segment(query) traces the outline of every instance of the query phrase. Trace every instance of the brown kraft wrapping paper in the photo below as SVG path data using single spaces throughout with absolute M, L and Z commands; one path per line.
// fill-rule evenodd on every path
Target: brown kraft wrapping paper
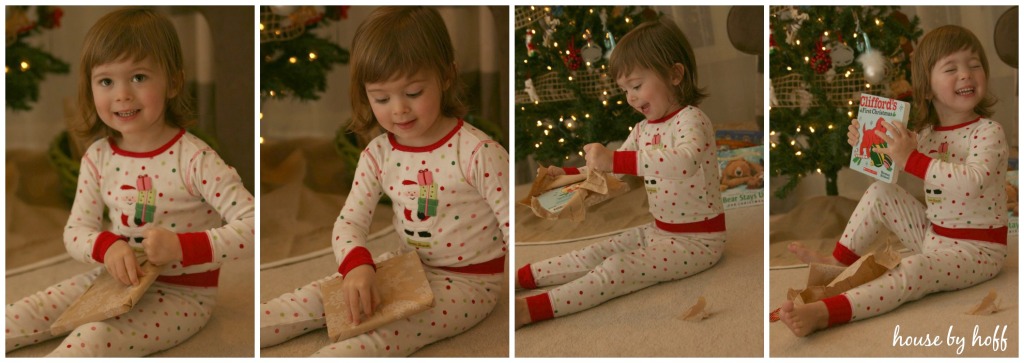
M 589 169 L 586 175 L 563 175 L 555 177 L 549 177 L 546 167 L 540 167 L 530 191 L 526 197 L 517 202 L 528 207 L 539 217 L 550 220 L 567 219 L 578 222 L 584 220 L 587 208 L 629 191 L 628 185 L 608 173 L 602 173 Z M 571 190 L 571 196 L 566 200 L 560 201 L 557 208 L 545 208 L 541 201 L 545 193 L 560 193 L 564 196 L 568 195 Z
M 391 322 L 408 317 L 431 308 L 434 302 L 434 297 L 418 255 L 415 251 L 405 253 L 377 264 L 376 276 L 374 282 L 380 294 L 381 301 L 379 305 L 374 307 L 372 316 L 364 318 L 358 326 L 349 319 L 349 305 L 342 288 L 342 278 L 331 279 L 321 285 L 328 335 L 332 342 L 338 342 L 375 329 Z
M 129 311 L 139 302 L 146 291 L 155 281 L 163 269 L 163 266 L 157 266 L 145 261 L 141 265 L 144 275 L 140 277 L 138 285 L 126 285 L 116 279 L 105 271 L 101 273 L 83 295 L 76 299 L 50 327 L 51 334 L 57 336 L 67 333 L 80 326 L 87 323 L 101 321 L 121 315 Z
M 866 254 L 847 267 L 810 263 L 807 287 L 802 290 L 789 289 L 788 299 L 798 303 L 811 303 L 828 297 L 835 296 L 875 279 L 900 264 L 900 254 L 886 245 L 884 249 Z

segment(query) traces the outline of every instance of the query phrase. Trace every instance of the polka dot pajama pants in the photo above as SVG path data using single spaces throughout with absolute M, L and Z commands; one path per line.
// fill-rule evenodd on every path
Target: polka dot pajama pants
M 664 231 L 652 225 L 632 229 L 576 251 L 524 266 L 517 274 L 521 285 L 528 288 L 544 286 L 561 285 L 543 294 L 526 298 L 530 314 L 534 321 L 563 316 L 591 308 L 611 299 L 663 282 L 689 277 L 713 266 L 721 257 L 725 244 L 725 232 L 703 233 L 673 233 Z
M 916 300 L 934 292 L 957 290 L 975 285 L 995 277 L 1001 269 L 1006 255 L 1006 246 L 998 243 L 954 239 L 935 234 L 930 227 L 931 223 L 927 218 L 925 206 L 914 198 L 904 189 L 891 184 L 876 182 L 868 189 L 855 210 L 836 250 L 848 249 L 849 253 L 858 256 L 868 253 L 869 246 L 885 228 L 896 234 L 904 246 L 912 250 L 914 254 L 902 259 L 899 266 L 876 279 L 842 294 L 849 301 L 849 321 L 865 319 L 888 312 L 907 302 Z M 836 309 L 827 303 L 832 316 Z
M 70 332 L 59 346 L 48 356 L 61 357 L 141 357 L 174 347 L 198 332 L 208 321 L 215 304 L 216 288 L 193 287 L 156 282 L 152 285 L 132 311 L 107 320 L 82 325 Z M 99 267 L 91 271 L 77 275 L 6 306 L 6 352 L 22 347 L 54 338 L 50 333 L 50 325 L 81 295 L 103 271 L 105 267 Z
M 407 356 L 428 344 L 465 332 L 488 316 L 496 305 L 501 291 L 505 288 L 503 274 L 462 274 L 424 266 L 427 278 L 435 296 L 434 307 L 411 317 L 388 324 L 370 332 L 321 348 L 314 356 L 352 357 Z M 334 274 L 262 304 L 260 338 L 261 348 L 278 344 L 303 334 L 326 326 L 320 284 L 339 275 Z

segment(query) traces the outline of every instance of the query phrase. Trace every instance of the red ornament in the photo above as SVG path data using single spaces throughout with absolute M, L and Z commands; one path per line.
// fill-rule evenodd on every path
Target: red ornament
M 823 74 L 827 72 L 832 66 L 832 61 L 829 55 L 830 51 L 823 48 L 820 38 L 815 49 L 816 54 L 809 61 L 812 68 L 817 74 Z
M 574 39 L 570 41 L 568 49 L 568 54 L 562 59 L 569 70 L 574 71 L 578 69 L 582 63 L 582 58 L 580 54 L 580 50 L 575 47 L 575 43 Z

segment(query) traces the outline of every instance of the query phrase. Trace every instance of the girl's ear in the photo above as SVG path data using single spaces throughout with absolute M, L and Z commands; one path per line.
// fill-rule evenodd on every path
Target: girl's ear
M 176 97 L 180 92 L 184 86 L 184 71 L 180 71 L 170 77 L 168 86 L 167 99 L 172 99 Z
M 457 65 L 454 63 L 452 63 L 448 70 L 448 74 L 444 78 L 442 86 L 442 90 L 447 91 L 452 85 L 452 81 L 455 77 L 458 71 Z
M 681 63 L 675 63 L 672 68 L 671 76 L 670 80 L 673 86 L 677 86 L 683 81 L 686 69 Z

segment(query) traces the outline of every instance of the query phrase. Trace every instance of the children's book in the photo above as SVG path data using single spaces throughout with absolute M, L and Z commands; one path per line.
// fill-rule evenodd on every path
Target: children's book
M 359 325 L 354 324 L 350 318 L 348 299 L 341 287 L 343 279 L 337 278 L 329 280 L 321 285 L 326 322 L 329 338 L 335 342 L 341 341 L 375 329 L 388 323 L 402 319 L 426 310 L 433 306 L 434 296 L 417 252 L 411 251 L 376 264 L 376 274 L 374 283 L 380 295 L 381 303 L 373 308 L 373 315 L 368 317 L 364 314 Z
M 540 168 L 530 191 L 526 197 L 517 202 L 530 207 L 536 216 L 550 220 L 567 219 L 578 222 L 584 220 L 587 208 L 625 193 L 629 190 L 629 186 L 611 174 L 598 172 L 588 168 L 587 174 L 563 175 L 556 177 L 549 177 L 546 168 Z
M 910 105 L 906 102 L 867 94 L 861 94 L 857 120 L 860 125 L 860 137 L 851 155 L 850 168 L 879 180 L 889 183 L 896 182 L 899 170 L 889 156 L 875 152 L 873 148 L 883 148 L 888 145 L 876 132 L 876 130 L 891 136 L 882 121 L 886 121 L 892 124 L 899 122 L 906 125 L 909 118 Z
M 1006 173 L 1007 182 L 1011 185 L 1006 186 L 1009 198 L 1008 202 L 1009 210 L 1007 211 L 1008 217 L 1008 235 L 1018 235 L 1019 223 L 1018 207 L 1019 203 L 1018 194 L 1019 187 L 1018 174 L 1018 170 L 1011 170 Z
M 764 196 L 764 156 L 763 145 L 727 150 L 719 150 L 717 156 L 721 175 L 720 188 L 724 209 L 730 209 L 763 204 Z
M 141 264 L 144 275 L 140 277 L 138 285 L 125 285 L 105 271 L 98 276 L 90 287 L 63 312 L 51 326 L 51 334 L 57 336 L 71 331 L 79 326 L 87 323 L 101 321 L 118 316 L 127 312 L 139 302 L 147 289 L 155 282 L 164 267 L 153 265 L 146 261 Z

